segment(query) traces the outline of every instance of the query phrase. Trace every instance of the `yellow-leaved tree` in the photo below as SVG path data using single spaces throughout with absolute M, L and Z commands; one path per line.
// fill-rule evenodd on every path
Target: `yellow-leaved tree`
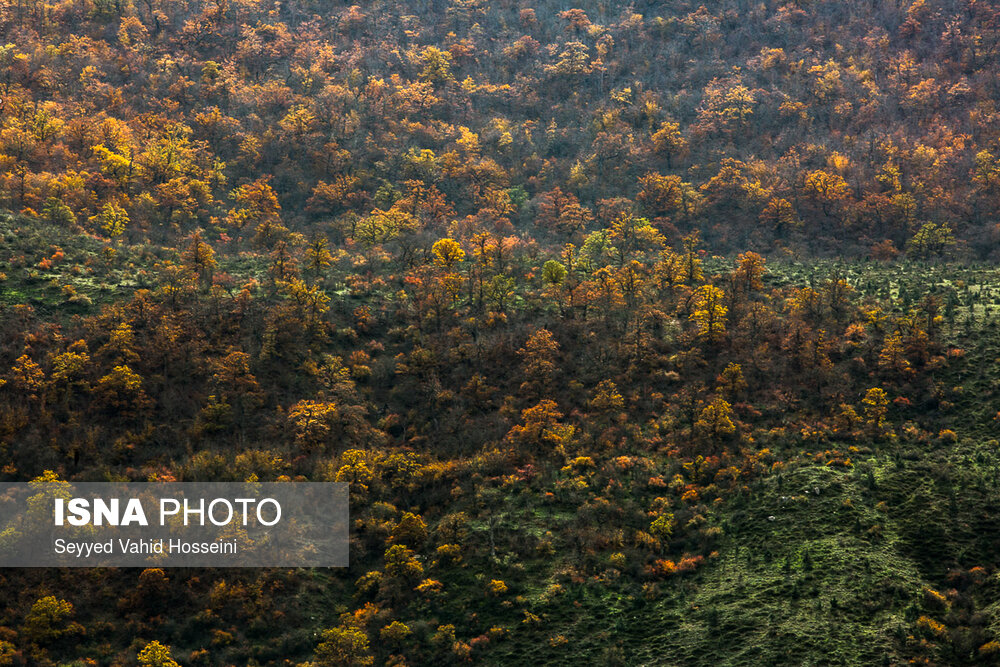
M 723 302 L 725 294 L 723 290 L 712 285 L 703 285 L 696 290 L 693 307 L 690 319 L 698 324 L 698 336 L 711 342 L 721 339 L 725 335 L 728 310 Z
M 181 667 L 172 657 L 170 647 L 164 645 L 159 642 L 154 640 L 147 645 L 138 655 L 138 659 L 140 667 Z
M 889 403 L 886 393 L 883 389 L 876 387 L 868 390 L 862 401 L 864 408 L 865 419 L 869 427 L 875 432 L 880 433 L 883 431 Z
M 733 434 L 736 429 L 733 419 L 733 412 L 730 404 L 720 396 L 717 396 L 703 408 L 695 425 L 700 430 L 713 438 L 718 438 Z

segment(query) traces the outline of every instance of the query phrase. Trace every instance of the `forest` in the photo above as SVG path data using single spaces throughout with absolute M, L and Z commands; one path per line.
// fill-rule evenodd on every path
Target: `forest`
M 0 0 L 0 482 L 105 481 L 347 482 L 351 498 L 350 567 L 304 569 L 0 569 L 0 666 L 83 667 L 458 665 L 996 665 L 1000 653 L 1000 1 L 910 0 L 902 2 L 642 0 L 626 5 L 586 0 L 371 0 Z

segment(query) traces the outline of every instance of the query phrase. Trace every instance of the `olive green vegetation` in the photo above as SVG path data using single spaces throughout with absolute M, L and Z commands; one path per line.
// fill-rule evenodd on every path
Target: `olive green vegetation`
M 998 550 L 998 451 L 966 442 L 954 450 L 903 455 L 874 455 L 850 471 L 808 464 L 765 480 L 751 496 L 719 511 L 726 534 L 713 559 L 693 576 L 661 584 L 654 595 L 624 594 L 616 586 L 580 586 L 557 605 L 545 609 L 546 630 L 499 646 L 493 658 L 498 665 L 523 655 L 540 664 L 598 663 L 699 665 L 820 664 L 896 664 L 902 660 L 899 648 L 915 641 L 914 623 L 919 616 L 943 611 L 925 602 L 924 589 L 950 588 L 949 569 L 996 562 Z M 954 623 L 952 643 L 934 655 L 951 664 L 974 663 L 986 629 L 997 630 L 996 603 L 980 607 L 1000 593 L 996 577 L 989 577 L 972 595 L 968 617 Z M 547 639 L 551 634 L 564 635 L 569 641 L 554 647 Z
M 935 416 L 941 427 L 963 434 L 954 441 L 912 445 L 898 439 L 868 444 L 849 469 L 802 461 L 755 484 L 749 493 L 717 509 L 715 519 L 725 531 L 714 556 L 696 574 L 659 584 L 651 594 L 619 582 L 584 584 L 568 589 L 563 599 L 537 609 L 545 628 L 500 645 L 491 656 L 492 663 L 666 665 L 856 665 L 899 664 L 916 654 L 939 664 L 996 664 L 996 658 L 978 650 L 1000 630 L 1000 485 L 1000 442 L 996 441 L 1000 382 L 1000 270 L 986 265 L 948 265 L 771 261 L 771 285 L 817 283 L 828 276 L 846 277 L 859 291 L 872 297 L 897 300 L 897 311 L 930 294 L 941 298 L 953 316 L 949 338 L 967 352 L 946 374 L 956 401 L 948 414 Z M 924 616 L 946 620 L 947 634 L 933 649 L 922 643 L 917 619 Z M 956 600 L 943 605 L 930 592 L 957 588 Z M 972 568 L 985 568 L 981 579 L 965 574 Z
M 487 489 L 482 497 L 453 499 L 449 512 L 469 511 L 466 541 L 479 547 L 467 551 L 463 567 L 434 572 L 450 593 L 447 605 L 428 600 L 411 602 L 405 617 L 419 645 L 433 645 L 441 623 L 461 612 L 471 626 L 504 630 L 475 656 L 483 664 L 721 665 L 818 664 L 872 665 L 924 660 L 939 664 L 995 664 L 989 643 L 1000 634 L 1000 445 L 995 438 L 1000 400 L 1000 271 L 988 266 L 903 263 L 808 261 L 770 259 L 767 286 L 805 286 L 833 277 L 846 279 L 861 296 L 900 314 L 930 295 L 940 300 L 945 339 L 957 353 L 933 376 L 947 400 L 919 419 L 921 433 L 941 433 L 937 438 L 917 437 L 910 421 L 895 419 L 891 436 L 855 443 L 785 441 L 775 455 L 784 464 L 715 503 L 704 521 L 715 530 L 710 554 L 694 570 L 651 581 L 632 563 L 574 549 L 552 547 L 552 535 L 587 518 L 568 496 L 554 500 L 523 486 Z M 111 244 L 29 219 L 0 219 L 0 301 L 7 306 L 26 303 L 51 321 L 89 313 L 153 284 L 156 265 L 179 260 L 176 249 Z M 166 618 L 153 625 L 161 636 L 173 636 L 175 657 L 204 644 L 204 625 L 215 625 L 213 644 L 228 660 L 265 662 L 312 654 L 320 632 L 365 602 L 362 595 L 338 571 L 276 571 L 269 576 L 271 604 L 283 620 L 278 634 L 258 620 L 242 630 L 249 643 L 230 646 L 226 626 L 237 621 L 204 613 Z M 119 598 L 136 573 L 91 571 L 76 579 L 78 617 L 90 619 L 76 655 L 104 659 L 116 653 L 98 637 L 118 621 L 114 608 L 142 608 L 142 601 Z M 221 256 L 218 265 L 238 283 L 264 277 L 263 263 L 247 256 Z M 220 594 L 188 571 L 169 574 L 205 598 Z M 484 597 L 483 590 L 493 578 L 504 580 L 511 591 L 505 597 Z M 566 576 L 579 559 L 589 559 L 592 577 Z M 31 595 L 68 577 L 65 573 L 48 580 L 32 577 Z M 849 452 L 850 462 L 832 465 L 822 450 Z M 723 270 L 732 259 L 707 259 L 706 273 Z M 496 508 L 488 520 L 474 509 L 485 505 Z

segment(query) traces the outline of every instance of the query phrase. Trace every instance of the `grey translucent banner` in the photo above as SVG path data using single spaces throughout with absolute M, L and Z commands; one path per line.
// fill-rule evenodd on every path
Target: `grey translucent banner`
M 98 483 L 36 482 L 28 483 L 0 483 L 0 567 L 343 567 L 348 565 L 348 484 L 339 483 Z

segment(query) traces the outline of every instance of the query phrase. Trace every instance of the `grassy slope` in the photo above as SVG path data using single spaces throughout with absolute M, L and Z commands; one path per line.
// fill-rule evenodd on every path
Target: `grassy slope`
M 802 283 L 807 275 L 843 273 L 864 295 L 899 298 L 901 288 L 914 304 L 929 293 L 945 301 L 953 289 L 959 306 L 950 337 L 968 353 L 939 379 L 953 389 L 954 408 L 947 414 L 928 415 L 924 427 L 951 428 L 964 437 L 957 444 L 880 444 L 850 471 L 808 463 L 765 480 L 750 498 L 721 508 L 726 534 L 716 557 L 689 579 L 678 578 L 662 586 L 658 599 L 645 600 L 638 589 L 625 596 L 610 588 L 580 593 L 580 607 L 545 619 L 554 623 L 544 631 L 517 638 L 492 654 L 493 664 L 504 664 L 522 654 L 544 664 L 596 664 L 610 660 L 624 664 L 704 665 L 815 664 L 897 664 L 911 656 L 916 617 L 926 614 L 942 618 L 944 611 L 927 607 L 922 589 L 947 590 L 949 570 L 1000 566 L 1000 447 L 994 437 L 1000 375 L 995 367 L 1000 337 L 994 322 L 1000 278 L 993 267 L 915 266 L 887 270 L 883 265 L 785 262 L 772 268 L 772 283 Z M 932 656 L 955 665 L 983 660 L 959 628 Z M 1000 595 L 992 578 L 974 595 L 982 618 L 973 623 L 1000 630 Z M 570 641 L 553 648 L 546 639 L 562 633 Z M 971 328 L 964 326 L 969 313 L 975 314 Z
M 904 660 L 903 650 L 918 615 L 936 613 L 924 603 L 923 588 L 945 590 L 949 568 L 996 567 L 1000 533 L 995 511 L 1000 508 L 996 479 L 1000 455 L 966 441 L 952 449 L 927 452 L 925 457 L 877 455 L 847 471 L 809 463 L 766 480 L 749 500 L 724 510 L 727 536 L 714 559 L 689 578 L 677 577 L 661 585 L 659 596 L 647 601 L 639 591 L 594 585 L 575 592 L 547 614 L 543 630 L 516 633 L 490 655 L 490 663 L 500 665 L 516 659 L 545 664 L 596 664 L 600 663 L 684 665 L 837 664 L 896 664 Z M 975 658 L 970 650 L 943 648 L 938 657 L 956 665 Z M 997 604 L 980 609 L 995 627 Z M 996 600 L 992 579 L 982 591 L 986 600 Z M 553 647 L 547 638 L 562 634 L 570 641 Z
M 556 621 L 544 632 L 519 636 L 491 655 L 497 665 L 522 655 L 545 664 L 575 664 L 619 658 L 624 664 L 730 665 L 783 664 L 874 664 L 894 651 L 894 632 L 906 626 L 905 609 L 923 588 L 919 568 L 900 546 L 901 539 L 885 515 L 874 508 L 880 498 L 857 473 L 810 465 L 768 480 L 750 501 L 727 512 L 727 535 L 716 558 L 690 578 L 677 577 L 661 585 L 659 596 L 647 601 L 640 593 L 621 597 L 613 589 L 593 587 L 569 605 L 575 612 L 550 614 L 546 621 Z M 570 642 L 553 648 L 544 635 L 565 634 Z M 881 540 L 866 531 L 875 524 L 884 524 Z

